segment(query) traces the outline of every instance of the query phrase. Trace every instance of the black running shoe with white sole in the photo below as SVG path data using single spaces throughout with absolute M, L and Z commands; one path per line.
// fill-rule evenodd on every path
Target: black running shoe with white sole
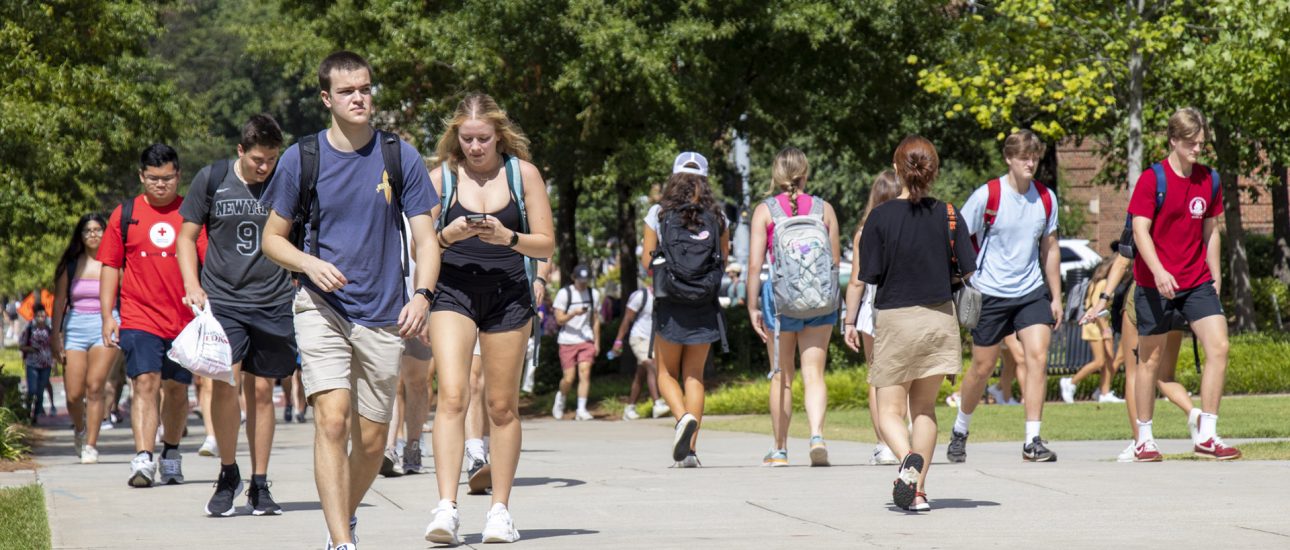
M 675 427 L 673 457 L 674 462 L 680 462 L 686 459 L 687 456 L 691 454 L 690 444 L 693 436 L 698 427 L 698 422 L 696 418 L 689 413 L 685 413 L 678 421 Z
M 962 433 L 952 430 L 951 436 L 951 440 L 947 447 L 946 455 L 949 462 L 954 463 L 963 463 L 966 459 L 966 444 L 968 437 L 968 433 Z
M 468 469 L 468 495 L 485 495 L 492 488 L 491 475 L 491 466 L 487 461 L 472 457 L 470 465 Z
M 237 511 L 234 503 L 235 497 L 244 489 L 239 470 L 235 467 L 226 471 L 222 469 L 215 484 L 216 490 L 206 506 L 205 511 L 210 517 L 226 517 L 231 516 Z
M 1038 436 L 1035 436 L 1030 443 L 1023 445 L 1023 460 L 1033 462 L 1055 462 L 1057 459 L 1057 455 L 1046 447 L 1047 441 L 1043 440 Z
M 893 502 L 901 509 L 910 510 L 917 495 L 918 480 L 925 463 L 923 457 L 916 453 L 909 453 L 901 463 L 898 478 L 894 481 L 893 494 Z
M 254 480 L 246 494 L 248 499 L 248 506 L 252 509 L 252 514 L 256 516 L 273 515 L 281 515 L 284 511 L 273 499 L 269 489 L 270 484 L 266 482 L 263 486 L 257 485 Z

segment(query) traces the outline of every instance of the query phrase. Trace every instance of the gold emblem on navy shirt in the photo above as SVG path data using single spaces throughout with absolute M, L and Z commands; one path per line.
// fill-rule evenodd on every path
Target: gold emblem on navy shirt
M 383 192 L 387 204 L 390 204 L 392 199 L 392 190 L 387 172 L 383 171 L 381 183 L 376 188 L 377 193 Z

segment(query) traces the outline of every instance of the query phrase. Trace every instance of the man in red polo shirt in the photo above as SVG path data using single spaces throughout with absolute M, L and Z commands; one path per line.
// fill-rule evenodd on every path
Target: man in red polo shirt
M 131 424 L 137 453 L 131 463 L 130 487 L 151 487 L 155 481 L 161 484 L 183 483 L 182 460 L 178 448 L 188 410 L 188 388 L 193 375 L 165 356 L 172 341 L 193 317 L 191 310 L 182 302 L 185 292 L 176 256 L 178 231 L 183 222 L 179 209 L 183 199 L 177 192 L 180 175 L 178 153 L 165 144 L 153 144 L 142 152 L 139 175 L 145 193 L 126 201 L 112 212 L 97 256 L 104 265 L 100 297 L 103 315 L 103 339 L 109 346 L 120 347 L 125 353 L 127 374 L 132 381 L 133 402 Z M 154 448 L 159 416 L 164 429 L 159 478 Z M 118 288 L 120 297 L 120 326 L 111 314 L 117 306 Z M 204 234 L 199 240 L 199 256 L 204 254 Z M 164 407 L 159 407 L 159 398 L 164 391 Z M 123 226 L 127 237 L 121 238 Z
M 1137 253 L 1134 264 L 1136 286 L 1135 305 L 1140 339 L 1136 394 L 1139 432 L 1135 449 L 1135 462 L 1161 461 L 1161 455 L 1152 437 L 1152 421 L 1159 366 L 1168 332 L 1189 325 L 1205 351 L 1206 360 L 1201 383 L 1202 410 L 1193 443 L 1196 456 L 1224 461 L 1241 457 L 1239 449 L 1225 445 L 1215 432 L 1223 386 L 1229 346 L 1226 321 L 1219 296 L 1220 276 L 1220 237 L 1217 218 L 1223 212 L 1221 191 L 1210 168 L 1196 162 L 1209 132 L 1204 117 L 1198 110 L 1189 107 L 1177 110 L 1168 120 L 1169 157 L 1140 176 L 1129 205 Z M 1163 200 L 1157 197 L 1157 174 L 1164 174 L 1165 185 Z

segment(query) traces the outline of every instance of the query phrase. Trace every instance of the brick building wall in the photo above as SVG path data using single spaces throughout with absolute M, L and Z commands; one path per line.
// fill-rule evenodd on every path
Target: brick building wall
M 1078 146 L 1074 140 L 1067 140 L 1058 145 L 1058 166 L 1060 181 L 1061 201 L 1065 208 L 1079 208 L 1083 210 L 1086 222 L 1080 235 L 1069 236 L 1088 239 L 1092 248 L 1102 254 L 1108 254 L 1110 243 L 1119 237 L 1122 230 L 1129 197 L 1127 186 L 1095 185 L 1091 183 L 1104 163 L 1097 154 L 1096 145 L 1087 140 Z M 1271 195 L 1267 187 L 1261 183 L 1243 177 L 1240 182 L 1242 199 L 1241 206 L 1242 219 L 1245 230 L 1250 233 L 1271 234 L 1273 230 L 1273 220 Z

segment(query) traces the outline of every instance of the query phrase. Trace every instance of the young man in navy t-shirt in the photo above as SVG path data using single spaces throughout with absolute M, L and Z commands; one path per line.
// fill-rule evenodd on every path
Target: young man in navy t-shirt
M 341 51 L 324 58 L 318 73 L 322 101 L 331 113 L 331 127 L 317 134 L 318 160 L 315 203 L 310 212 L 318 221 L 317 232 L 308 220 L 303 252 L 287 240 L 300 203 L 301 146 L 293 145 L 283 155 L 262 201 L 272 209 L 263 240 L 264 254 L 283 267 L 304 275 L 293 303 L 296 338 L 301 350 L 303 385 L 315 409 L 314 471 L 320 499 L 330 538 L 329 547 L 347 550 L 354 548 L 355 511 L 380 469 L 388 425 L 391 417 L 404 338 L 423 334 L 438 272 L 440 254 L 430 212 L 438 202 L 422 158 L 412 146 L 399 140 L 403 189 L 400 196 L 392 186 L 378 133 L 370 125 L 373 109 L 370 65 L 358 54 Z M 399 230 L 406 214 L 416 249 L 415 291 L 409 298 L 403 276 L 405 251 Z M 357 433 L 350 433 L 353 414 L 358 414 Z M 352 451 L 346 451 L 352 437 Z
M 1241 452 L 1217 436 L 1216 427 L 1227 365 L 1229 340 L 1219 292 L 1221 278 L 1219 218 L 1223 211 L 1222 198 L 1209 168 L 1196 162 L 1208 135 L 1206 119 L 1198 110 L 1188 107 L 1176 111 L 1168 121 L 1169 156 L 1160 163 L 1165 176 L 1166 189 L 1162 204 L 1157 208 L 1156 170 L 1144 170 L 1137 183 L 1128 206 L 1137 252 L 1134 262 L 1134 277 L 1137 287 L 1134 298 L 1139 336 L 1139 364 L 1136 381 L 1138 434 L 1134 455 L 1137 462 L 1154 462 L 1163 459 L 1151 433 L 1159 367 L 1169 331 L 1189 325 L 1205 351 L 1205 364 L 1201 382 L 1202 410 L 1193 439 L 1194 452 L 1198 457 L 1225 460 L 1240 458 Z

